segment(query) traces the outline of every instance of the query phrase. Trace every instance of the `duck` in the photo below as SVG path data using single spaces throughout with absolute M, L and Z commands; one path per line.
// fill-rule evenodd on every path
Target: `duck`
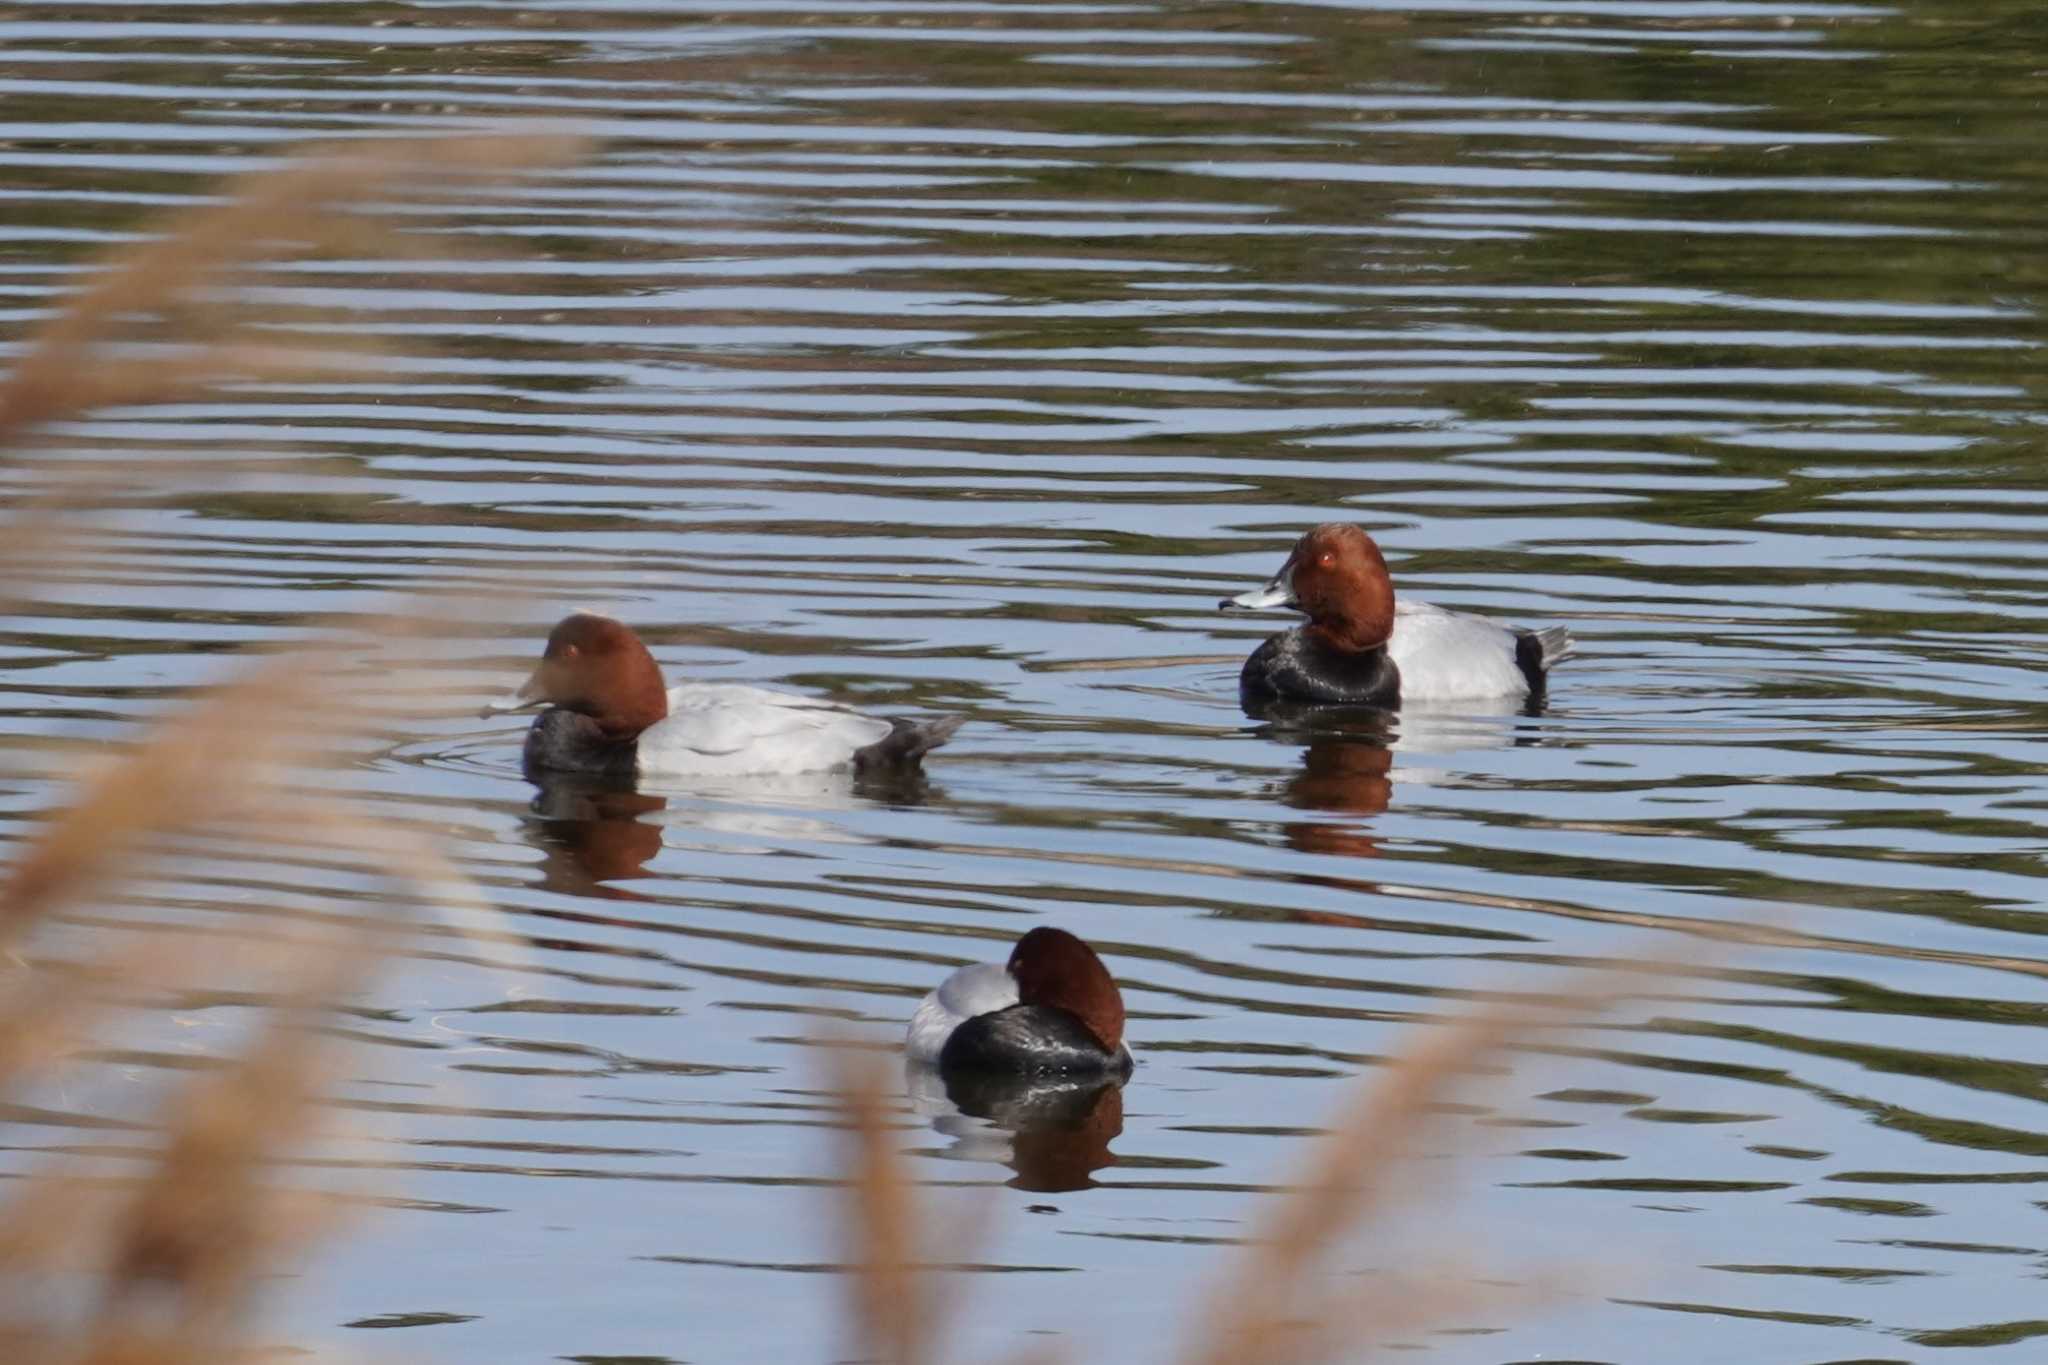
M 851 768 L 857 772 L 916 769 L 926 753 L 947 741 L 965 718 L 956 715 L 925 721 L 871 716 L 834 703 L 771 688 L 729 683 L 687 683 L 668 688 L 654 659 L 632 628 L 602 613 L 578 610 L 554 625 L 537 669 L 510 697 L 484 708 L 485 715 L 542 708 L 525 738 L 523 756 L 528 772 L 590 774 L 616 778 L 760 776 Z
M 1220 601 L 1221 611 L 1291 608 L 1309 616 L 1308 624 L 1267 639 L 1247 659 L 1240 676 L 1240 699 L 1248 709 L 1283 701 L 1391 707 L 1497 698 L 1522 702 L 1543 697 L 1551 669 L 1574 652 L 1573 636 L 1563 626 L 1532 630 L 1504 626 L 1482 617 L 1397 598 L 1380 549 L 1363 526 L 1332 522 L 1315 526 L 1301 536 L 1277 574 L 1262 587 Z
M 1056 927 L 1039 926 L 1020 936 L 1005 964 L 983 963 L 960 967 L 921 1000 L 906 1033 L 906 1054 L 911 1061 L 945 1071 L 976 1071 L 1023 1075 L 1063 1074 L 1121 1079 L 1129 1074 L 1135 1062 L 1123 1036 L 1125 1009 L 1117 984 L 1094 950 L 1078 936 Z

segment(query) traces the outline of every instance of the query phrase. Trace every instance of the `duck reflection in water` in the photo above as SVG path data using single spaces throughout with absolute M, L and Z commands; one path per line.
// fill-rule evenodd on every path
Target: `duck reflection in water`
M 1274 700 L 1249 713 L 1265 722 L 1257 732 L 1282 743 L 1303 745 L 1302 769 L 1286 779 L 1278 795 L 1285 804 L 1296 809 L 1369 817 L 1384 813 L 1391 800 L 1395 718 L 1391 712 L 1373 708 L 1322 706 Z M 1380 848 L 1365 826 L 1341 821 L 1290 821 L 1282 827 L 1289 845 L 1303 851 L 1366 857 L 1377 856 Z
M 543 855 L 541 880 L 550 890 L 623 899 L 641 899 L 636 893 L 605 884 L 650 876 L 645 866 L 663 846 L 662 826 L 646 818 L 667 809 L 668 797 L 636 790 L 630 779 L 528 773 L 538 788 L 526 826 L 529 840 Z
M 914 1109 L 953 1143 L 942 1155 L 951 1159 L 1006 1164 L 1016 1172 L 1009 1185 L 1025 1191 L 1056 1193 L 1093 1187 L 1092 1173 L 1117 1162 L 1110 1145 L 1123 1130 L 1122 1076 L 1113 1074 L 1028 1076 L 956 1069 L 943 1073 L 934 1066 L 914 1061 L 907 1063 L 906 1084 Z
M 642 789 L 631 776 L 555 772 L 529 765 L 524 775 L 537 788 L 525 826 L 528 839 L 543 855 L 541 879 L 552 890 L 622 899 L 642 899 L 634 892 L 606 884 L 653 876 L 646 866 L 664 846 L 665 831 L 675 826 L 748 837 L 844 838 L 830 828 L 795 813 L 803 808 L 834 809 L 861 802 L 901 808 L 924 804 L 931 796 L 930 782 L 920 770 L 897 768 L 692 783 L 692 791 L 667 794 Z

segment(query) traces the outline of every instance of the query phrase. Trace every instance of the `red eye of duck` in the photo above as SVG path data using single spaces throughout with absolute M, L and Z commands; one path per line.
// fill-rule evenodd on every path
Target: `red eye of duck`
M 1333 552 L 1326 551 L 1318 557 L 1318 561 L 1319 565 L 1326 568 L 1334 565 L 1335 556 Z

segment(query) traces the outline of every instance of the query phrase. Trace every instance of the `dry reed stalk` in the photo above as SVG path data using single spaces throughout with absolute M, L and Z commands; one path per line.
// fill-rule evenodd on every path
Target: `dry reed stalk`
M 260 1038 L 214 1073 L 185 1084 L 146 1130 L 163 1132 L 161 1151 L 141 1180 L 87 1179 L 59 1164 L 18 1183 L 0 1211 L 0 1346 L 9 1365 L 76 1365 L 80 1360 L 133 1361 L 140 1365 L 219 1359 L 243 1349 L 235 1337 L 265 1270 L 309 1241 L 329 1219 L 333 1199 L 275 1188 L 274 1171 L 313 1130 L 333 1039 L 314 1027 L 331 1005 L 355 989 L 391 945 L 390 921 L 350 916 L 323 935 L 266 948 L 245 940 L 238 951 L 281 1003 Z M 150 736 L 89 779 L 72 806 L 54 815 L 29 838 L 0 883 L 0 920 L 17 939 L 42 919 L 131 875 L 161 839 L 231 819 L 236 832 L 342 851 L 407 888 L 394 904 L 435 906 L 473 918 L 488 910 L 480 894 L 423 834 L 357 813 L 337 799 L 296 793 L 292 779 L 345 753 L 341 740 L 365 731 L 368 712 L 345 705 L 331 657 L 309 648 L 292 657 L 266 659 L 160 724 Z M 189 966 L 220 970 L 218 941 L 168 948 L 153 935 L 124 954 L 81 967 L 18 968 L 0 980 L 0 1086 L 13 1090 L 80 1044 L 100 1015 L 185 987 L 177 980 Z M 100 1310 L 80 1324 L 40 1323 L 35 1285 L 60 1272 L 91 1274 L 104 1288 Z
M 0 384 L 0 452 L 16 446 L 41 425 L 79 418 L 94 408 L 191 399 L 219 385 L 359 370 L 376 348 L 368 342 L 305 329 L 322 315 L 255 300 L 246 289 L 283 264 L 353 251 L 404 259 L 446 254 L 447 239 L 402 230 L 396 218 L 376 212 L 564 162 L 582 145 L 571 136 L 536 132 L 335 144 L 279 167 L 249 173 L 228 183 L 224 200 L 167 216 L 149 229 L 145 240 L 104 255 L 87 281 L 25 339 L 22 356 Z M 195 479 L 199 460 L 66 467 L 57 486 L 16 501 L 0 538 L 0 600 L 89 557 L 82 530 L 69 521 L 102 495 L 129 496 L 137 488 Z
M 344 916 L 341 937 L 250 951 L 278 1005 L 246 1051 L 179 1089 L 155 1119 L 130 1119 L 131 1131 L 161 1134 L 155 1159 L 140 1178 L 117 1179 L 58 1162 L 10 1185 L 0 1216 L 0 1360 L 9 1365 L 198 1365 L 251 1355 L 239 1334 L 261 1276 L 330 1220 L 333 1198 L 280 1188 L 273 1173 L 313 1131 L 333 1038 L 316 1027 L 330 1005 L 358 986 L 391 944 L 378 921 Z M 74 418 L 99 405 L 184 398 L 211 384 L 330 370 L 354 358 L 334 340 L 290 333 L 310 315 L 256 304 L 246 288 L 283 263 L 351 250 L 420 257 L 427 242 L 376 211 L 560 160 L 576 146 L 572 138 L 538 135 L 447 138 L 341 147 L 237 181 L 228 202 L 172 216 L 150 241 L 119 251 L 28 340 L 22 359 L 0 385 L 0 451 L 42 424 Z M 36 925 L 129 877 L 164 839 L 221 827 L 343 848 L 460 920 L 490 908 L 428 838 L 302 791 L 307 772 L 341 760 L 349 740 L 372 733 L 372 718 L 337 686 L 329 659 L 304 650 L 263 661 L 153 729 L 138 745 L 87 775 L 75 800 L 28 837 L 0 877 L 0 945 L 19 944 Z M 150 934 L 88 964 L 0 966 L 0 1089 L 15 1094 L 83 1045 L 103 1018 L 172 991 L 199 961 L 218 971 L 218 939 L 172 947 Z M 0 547 L 0 587 L 15 591 L 81 543 L 66 514 L 88 511 L 111 491 L 134 492 L 104 469 L 58 471 L 63 483 L 30 506 L 18 504 Z M 72 1292 L 86 1271 L 102 1286 L 98 1311 L 81 1318 Z M 197 461 L 147 466 L 159 486 L 196 476 Z
M 351 805 L 294 790 L 295 779 L 307 771 L 344 762 L 351 739 L 409 733 L 415 718 L 378 713 L 350 684 L 349 660 L 375 656 L 380 705 L 385 695 L 432 700 L 438 675 L 393 656 L 406 642 L 441 634 L 473 596 L 464 594 L 362 620 L 259 662 L 165 721 L 125 755 L 90 767 L 71 803 L 44 824 L 0 876 L 0 948 L 17 937 L 54 906 L 94 895 L 110 871 L 124 871 L 166 837 L 231 822 L 239 832 L 309 847 L 319 843 L 371 862 L 459 932 L 498 940 L 485 928 L 492 906 L 429 839 L 397 823 L 373 819 Z
M 931 1360 L 937 1325 L 929 1273 L 921 1271 L 919 1245 L 924 1235 L 918 1202 L 893 1138 L 886 1064 L 880 1056 L 845 1048 L 837 1049 L 836 1087 L 849 1146 L 846 1160 L 848 1197 L 842 1239 L 848 1274 L 849 1309 L 865 1360 L 914 1365 Z
M 324 707 L 315 660 L 303 655 L 273 659 L 158 729 L 124 759 L 98 766 L 71 805 L 51 818 L 0 877 L 0 943 L 12 941 L 55 905 L 94 894 L 114 872 L 124 871 L 150 838 L 203 824 L 241 806 L 282 771 L 281 764 L 293 756 L 306 757 L 308 717 L 333 717 Z
M 1384 1211 L 1419 1138 L 1455 1085 L 1500 1048 L 1548 1023 L 1525 1005 L 1496 1007 L 1433 1028 L 1371 1076 L 1355 1084 L 1284 1190 L 1267 1203 L 1239 1254 L 1203 1297 L 1210 1307 L 1195 1318 L 1195 1334 L 1177 1358 L 1184 1365 L 1301 1365 L 1362 1355 L 1376 1341 L 1470 1302 L 1472 1294 L 1412 1296 L 1412 1291 L 1361 1294 L 1355 1280 L 1333 1287 L 1326 1262 L 1348 1233 Z
M 1489 1058 L 1540 1031 L 1565 1027 L 1568 1004 L 1592 1013 L 1619 994 L 1620 980 L 1603 978 L 1561 995 L 1498 1006 L 1419 1031 L 1411 1045 L 1353 1085 L 1285 1188 L 1267 1202 L 1236 1258 L 1200 1293 L 1189 1340 L 1173 1358 L 1181 1365 L 1298 1365 L 1364 1357 L 1394 1334 L 1436 1325 L 1482 1298 L 1494 1303 L 1515 1291 L 1482 1292 L 1472 1278 L 1445 1274 L 1383 1286 L 1340 1275 L 1328 1265 L 1348 1237 L 1417 1191 L 1407 1173 L 1421 1134 L 1436 1122 L 1454 1088 Z M 836 1073 L 844 1128 L 851 1139 L 843 1165 L 847 1193 L 842 1234 L 848 1278 L 848 1307 L 862 1359 L 909 1365 L 935 1359 L 944 1299 L 931 1281 L 948 1259 L 919 1253 L 931 1240 L 889 1123 L 890 1093 L 881 1058 L 843 1048 Z M 1058 1352 L 1036 1351 L 1015 1358 L 1019 1363 L 1058 1360 Z
M 316 1026 L 330 1006 L 357 988 L 392 944 L 390 920 L 349 916 L 323 934 L 268 948 L 243 944 L 277 1004 L 267 1027 L 243 1053 L 181 1088 L 146 1129 L 164 1134 L 158 1154 L 140 1180 L 87 1179 L 60 1164 L 19 1183 L 0 1211 L 0 1355 L 10 1365 L 69 1365 L 97 1361 L 158 1365 L 217 1360 L 246 1351 L 238 1333 L 267 1270 L 307 1244 L 332 1220 L 334 1198 L 277 1188 L 275 1172 L 314 1129 L 335 1040 Z M 16 937 L 40 920 L 131 875 L 160 839 L 232 819 L 235 830 L 338 851 L 406 887 L 393 904 L 437 906 L 459 919 L 488 912 L 482 896 L 424 834 L 361 814 L 335 798 L 297 793 L 291 779 L 344 754 L 341 740 L 364 731 L 368 712 L 345 705 L 331 658 L 309 648 L 290 658 L 268 658 L 158 725 L 153 734 L 86 782 L 76 802 L 33 834 L 0 884 L 0 918 Z M 0 984 L 0 1086 L 15 1088 L 83 1037 L 98 1014 L 181 987 L 173 978 L 186 966 L 220 967 L 217 942 L 157 952 L 152 945 L 81 969 L 21 968 Z M 79 1324 L 40 1323 L 34 1285 L 68 1269 L 104 1286 L 98 1311 Z
M 451 137 L 340 145 L 235 181 L 226 202 L 171 215 L 146 241 L 108 254 L 94 278 L 30 336 L 22 358 L 0 387 L 0 449 L 41 423 L 76 417 L 98 405 L 179 399 L 207 383 L 266 377 L 335 359 L 334 343 L 289 344 L 265 326 L 276 318 L 234 292 L 269 266 L 351 246 L 417 254 L 424 239 L 366 215 L 367 208 L 481 183 L 564 160 L 580 145 L 573 137 L 540 133 Z M 306 730 L 333 717 L 332 705 L 314 705 L 312 668 L 304 659 L 277 661 L 223 690 L 181 724 L 164 727 L 131 760 L 96 772 L 81 799 L 52 823 L 0 878 L 0 945 L 14 939 L 60 899 L 91 894 L 98 878 L 156 835 L 217 819 L 261 777 L 305 758 Z M 82 506 L 107 480 L 82 471 L 40 505 L 17 509 L 0 541 L 0 580 L 12 588 L 79 547 L 80 534 L 53 514 Z M 177 346 L 164 355 L 137 357 L 113 354 L 140 319 L 154 319 Z M 167 481 L 181 472 L 176 464 L 155 472 Z
M 161 1133 L 157 1154 L 139 1179 L 86 1176 L 79 1160 L 54 1162 L 16 1185 L 0 1211 L 0 1337 L 18 1344 L 2 1357 L 14 1365 L 73 1365 L 82 1360 L 131 1360 L 143 1365 L 221 1359 L 243 1349 L 237 1337 L 251 1299 L 267 1271 L 309 1242 L 332 1219 L 333 1199 L 278 1187 L 275 1174 L 287 1154 L 306 1139 L 322 1113 L 317 1094 L 340 1044 L 316 1027 L 329 1005 L 361 984 L 384 946 L 382 939 L 345 931 L 270 952 L 267 991 L 282 1001 L 257 1039 L 218 1070 L 180 1085 L 156 1116 L 131 1119 L 137 1133 Z M 99 984 L 108 988 L 95 999 L 77 991 L 55 1036 L 15 1042 L 53 991 L 51 982 L 32 979 L 0 1021 L 18 1066 L 0 1079 L 13 1091 L 31 1071 L 50 1065 L 56 1045 L 79 1041 L 99 1016 L 118 1006 L 123 988 L 151 993 L 176 986 L 165 974 L 201 959 L 191 952 L 130 955 Z M 55 1276 L 102 1285 L 98 1307 L 80 1319 L 42 1308 L 35 1289 Z M 102 886 L 122 869 L 100 868 L 93 884 Z
M 288 1003 L 243 1054 L 210 1075 L 183 1085 L 157 1116 L 165 1137 L 150 1168 L 138 1181 L 47 1170 L 25 1181 L 0 1214 L 0 1356 L 12 1365 L 77 1365 L 83 1361 L 132 1361 L 139 1365 L 222 1359 L 247 1355 L 238 1334 L 253 1295 L 274 1266 L 301 1250 L 333 1223 L 339 1206 L 333 1198 L 278 1186 L 273 1174 L 289 1151 L 308 1137 L 318 1114 L 316 1088 L 331 1074 L 336 1042 L 316 1029 L 325 1003 L 358 984 L 377 959 L 374 944 L 340 939 L 300 953 L 296 967 L 280 971 Z M 42 1308 L 34 1290 L 58 1274 L 76 1284 L 83 1275 L 101 1286 L 99 1301 L 82 1317 Z
M 0 1093 L 28 1084 L 58 1061 L 84 1047 L 92 1034 L 88 1022 L 98 1014 L 148 1001 L 165 1002 L 160 989 L 141 996 L 135 988 L 145 983 L 159 987 L 182 978 L 199 963 L 202 946 L 147 932 L 125 946 L 105 951 L 97 961 L 32 968 L 19 963 L 0 973 Z M 17 1230 L 0 1222 L 0 1268 L 6 1265 L 8 1238 Z
M 227 202 L 187 210 L 164 219 L 149 240 L 109 253 L 95 277 L 30 336 L 23 357 L 0 388 L 0 449 L 33 427 L 78 416 L 92 408 L 183 399 L 220 383 L 324 373 L 353 363 L 351 352 L 332 337 L 293 336 L 285 327 L 303 319 L 280 307 L 257 308 L 235 291 L 282 262 L 352 251 L 419 257 L 430 243 L 364 211 L 366 207 L 416 199 L 568 160 L 581 144 L 565 134 L 452 136 L 339 145 L 233 181 Z M 155 353 L 132 353 L 141 343 L 154 343 Z
M 846 1197 L 841 1208 L 841 1264 L 845 1269 L 846 1303 L 861 1361 L 905 1365 L 948 1359 L 940 1344 L 960 1295 L 946 1292 L 960 1265 L 973 1260 L 985 1236 L 986 1204 L 959 1209 L 958 1216 L 942 1223 L 927 1216 L 895 1138 L 901 1075 L 892 1055 L 848 1045 L 833 1048 L 831 1073 L 842 1132 L 848 1140 L 841 1166 Z M 1060 1350 L 1040 1347 L 1015 1356 L 1009 1365 L 1054 1365 L 1066 1357 Z
M 325 1006 L 361 984 L 374 962 L 374 945 L 358 941 L 339 943 L 290 983 L 291 1005 L 226 1073 L 184 1086 L 165 1115 L 170 1139 L 156 1165 L 121 1215 L 106 1275 L 108 1299 L 101 1318 L 123 1336 L 133 1335 L 131 1308 L 147 1292 L 169 1297 L 171 1312 L 151 1314 L 168 1340 L 231 1348 L 234 1329 L 264 1268 L 311 1239 L 324 1221 L 307 1217 L 321 1204 L 274 1190 L 268 1180 L 278 1158 L 309 1135 L 319 1083 L 329 1076 L 328 1047 L 313 1026 Z

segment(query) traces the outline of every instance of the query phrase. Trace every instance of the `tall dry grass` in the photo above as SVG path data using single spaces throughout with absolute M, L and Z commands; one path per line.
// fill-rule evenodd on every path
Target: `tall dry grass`
M 1484 1010 L 1412 1032 L 1406 1047 L 1350 1087 L 1319 1135 L 1259 1209 L 1242 1244 L 1206 1282 L 1190 1287 L 1188 1306 L 1174 1325 L 1184 1336 L 1169 1358 L 1177 1365 L 1309 1365 L 1371 1359 L 1404 1335 L 1450 1324 L 1474 1307 L 1497 1307 L 1510 1291 L 1485 1291 L 1468 1274 L 1420 1274 L 1377 1282 L 1342 1272 L 1340 1253 L 1402 1213 L 1427 1187 L 1417 1179 L 1415 1159 L 1464 1083 L 1534 1036 L 1578 1019 L 1525 1004 Z M 940 1228 L 918 1193 L 899 1148 L 890 1073 L 871 1056 L 840 1048 L 832 1079 L 845 1141 L 842 1249 L 848 1315 L 861 1360 L 907 1365 L 959 1358 L 942 1351 L 949 1307 L 958 1301 L 959 1233 Z M 1616 989 L 1616 982 L 1588 982 L 1575 1001 L 1588 1014 Z M 1083 1353 L 1037 1352 L 1030 1360 L 1091 1359 Z M 1518 1301 L 1536 1296 L 1526 1289 L 1511 1295 Z
M 844 1249 L 850 1324 L 859 1348 L 858 1359 L 917 1365 L 933 1360 L 942 1322 L 940 1284 L 932 1272 L 931 1231 L 894 1139 L 889 1071 L 878 1055 L 849 1048 L 838 1050 L 838 1095 L 847 1143 L 841 1160 L 847 1201 L 842 1212 L 841 1244 Z
M 406 261 L 446 254 L 446 239 L 403 230 L 392 208 L 443 198 L 573 156 L 581 143 L 568 135 L 487 135 L 337 145 L 230 183 L 224 201 L 179 212 L 156 225 L 140 243 L 111 252 L 98 263 L 86 284 L 25 339 L 25 352 L 0 387 L 0 449 L 34 428 L 101 408 L 181 400 L 226 383 L 304 376 L 357 367 L 372 354 L 372 343 L 318 327 L 328 316 L 271 299 L 258 304 L 247 291 L 287 263 L 348 254 L 388 260 L 399 274 Z
M 465 915 L 482 902 L 425 835 L 353 809 L 313 776 L 348 759 L 350 744 L 393 723 L 353 704 L 338 683 L 333 654 L 416 626 L 403 606 L 390 618 L 332 634 L 324 644 L 255 660 L 114 755 L 93 757 L 66 806 L 46 815 L 0 868 L 0 1101 L 18 1101 L 64 1080 L 93 1045 L 230 971 L 269 1007 L 239 1048 L 162 1095 L 151 1112 L 118 1116 L 142 1141 L 142 1156 L 110 1176 L 102 1162 L 54 1155 L 0 1199 L 0 1360 L 16 1365 L 196 1365 L 252 1356 L 252 1321 L 262 1285 L 332 1223 L 337 1200 L 286 1178 L 291 1154 L 332 1126 L 321 1092 L 335 1065 L 336 1031 L 325 1026 L 331 1008 L 362 988 L 402 930 L 399 907 L 436 906 Z M 424 250 L 387 210 L 563 159 L 575 145 L 560 137 L 469 137 L 332 148 L 231 184 L 224 201 L 170 218 L 139 245 L 114 253 L 32 333 L 0 390 L 0 460 L 50 436 L 50 427 L 109 406 L 184 399 L 221 385 L 361 366 L 365 353 L 316 325 L 322 320 L 250 294 L 278 266 L 345 251 L 402 261 Z M 389 889 L 387 918 L 362 915 L 359 901 L 311 928 L 202 949 L 163 933 L 62 932 L 71 918 L 111 901 L 181 841 L 224 832 L 251 842 L 340 854 Z M 24 596 L 71 548 L 103 487 L 80 476 L 35 505 L 17 506 L 0 534 L 0 591 Z M 161 488 L 190 471 L 160 463 L 146 473 Z M 54 936 L 83 951 L 44 946 Z
M 397 924 L 345 914 L 319 935 L 242 945 L 234 964 L 273 1004 L 237 1053 L 167 1093 L 153 1113 L 132 1116 L 149 1153 L 117 1178 L 58 1156 L 0 1199 L 0 1360 L 12 1365 L 199 1365 L 260 1355 L 251 1328 L 266 1279 L 334 1226 L 337 1201 L 286 1179 L 291 1153 L 323 1134 L 331 1113 L 319 1102 L 339 1045 L 323 1023 L 334 1004 L 362 988 L 401 931 Z M 37 949 L 39 932 L 119 893 L 176 840 L 223 827 L 340 852 L 389 881 L 392 902 L 475 912 L 483 903 L 426 835 L 373 819 L 318 791 L 307 775 L 345 758 L 349 740 L 390 722 L 351 705 L 321 652 L 308 648 L 255 661 L 83 777 L 68 805 L 49 814 L 0 869 L 0 1100 L 34 1091 L 120 1022 L 210 978 L 221 961 L 173 938 L 140 932 L 71 960 Z M 380 208 L 562 159 L 574 143 L 546 138 L 460 138 L 337 148 L 237 182 L 222 203 L 171 218 L 142 244 L 117 252 L 33 334 L 0 389 L 0 459 L 59 424 L 110 406 L 185 399 L 222 385 L 359 368 L 369 356 L 306 311 L 251 303 L 244 290 L 280 265 L 346 251 L 403 260 L 424 250 Z M 1403 1159 L 1453 1084 L 1532 1025 L 1530 1016 L 1496 1012 L 1438 1028 L 1353 1091 L 1216 1281 L 1195 1293 L 1178 1359 L 1188 1365 L 1297 1365 L 1352 1358 L 1446 1305 L 1409 1292 L 1366 1293 L 1332 1273 L 1336 1250 L 1392 1203 Z M 960 1259 L 970 1234 L 940 1227 L 922 1206 L 895 1140 L 889 1069 L 848 1048 L 839 1081 L 846 1137 L 847 1327 L 862 1358 L 911 1365 L 941 1361 L 950 1291 L 943 1267 Z M 48 514 L 53 504 L 88 512 L 100 487 L 80 479 L 40 507 L 18 508 L 0 536 L 0 592 L 23 593 L 64 554 L 75 527 Z M 364 628 L 372 636 L 410 629 L 403 613 Z

